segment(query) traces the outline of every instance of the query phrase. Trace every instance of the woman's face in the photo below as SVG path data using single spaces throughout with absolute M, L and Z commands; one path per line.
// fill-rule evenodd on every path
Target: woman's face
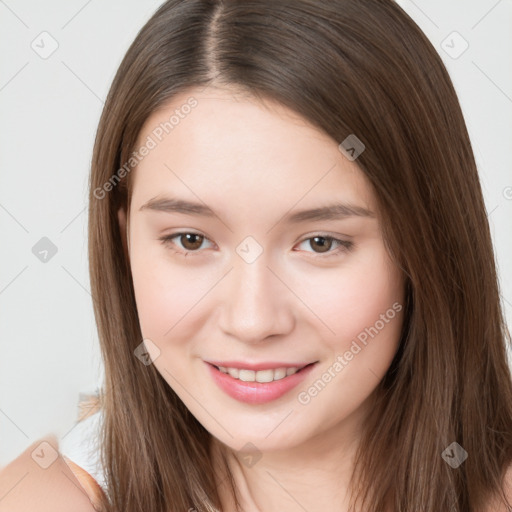
M 175 97 L 167 107 L 149 117 L 140 134 L 136 148 L 148 148 L 135 172 L 128 226 L 129 254 L 140 325 L 145 342 L 136 352 L 146 346 L 156 368 L 193 414 L 213 436 L 237 451 L 250 442 L 262 451 L 297 446 L 317 436 L 357 426 L 370 396 L 389 366 L 397 349 L 403 314 L 403 283 L 401 274 L 391 261 L 384 246 L 374 195 L 358 165 L 339 150 L 339 144 L 278 103 L 266 102 L 267 108 L 253 99 L 224 90 L 209 89 L 206 93 L 195 89 Z M 287 367 L 300 367 L 315 363 L 285 378 Z M 232 368 L 226 374 L 211 366 L 212 362 Z M 328 207 L 333 206 L 329 212 L 298 213 Z M 121 209 L 118 217 L 124 231 L 126 217 Z

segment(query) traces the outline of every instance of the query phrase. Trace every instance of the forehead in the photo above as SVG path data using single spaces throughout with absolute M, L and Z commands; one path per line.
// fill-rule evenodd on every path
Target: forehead
M 232 91 L 208 88 L 204 91 L 192 89 L 175 96 L 163 107 L 148 118 L 140 132 L 136 147 L 145 145 L 153 147 L 132 172 L 133 176 L 132 207 L 136 210 L 149 199 L 158 195 L 170 194 L 197 201 L 203 199 L 216 205 L 225 204 L 226 200 L 235 206 L 261 207 L 264 202 L 268 208 L 277 207 L 276 211 L 289 209 L 299 201 L 303 207 L 310 205 L 317 206 L 319 197 L 323 200 L 346 200 L 368 208 L 374 208 L 373 196 L 368 182 L 356 163 L 347 159 L 338 148 L 339 143 L 295 113 L 278 103 L 268 100 L 263 103 L 254 97 Z

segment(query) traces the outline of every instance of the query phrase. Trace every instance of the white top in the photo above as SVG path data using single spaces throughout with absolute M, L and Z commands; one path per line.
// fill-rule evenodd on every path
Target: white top
M 59 452 L 64 455 L 91 475 L 102 488 L 105 492 L 106 488 L 103 473 L 103 469 L 100 462 L 98 430 L 103 417 L 101 410 L 79 422 L 75 426 L 59 443 Z

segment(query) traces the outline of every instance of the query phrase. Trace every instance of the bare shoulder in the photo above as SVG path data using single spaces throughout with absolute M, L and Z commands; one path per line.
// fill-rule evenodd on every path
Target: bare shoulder
M 0 470 L 0 512 L 31 512 L 35 510 L 42 512 L 96 512 L 90 499 L 81 482 L 58 451 L 58 443 L 56 437 L 52 435 L 48 435 L 34 442 L 6 466 Z

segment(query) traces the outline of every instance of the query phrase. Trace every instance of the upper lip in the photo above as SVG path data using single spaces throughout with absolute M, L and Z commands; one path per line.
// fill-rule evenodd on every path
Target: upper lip
M 299 369 L 304 367 L 317 361 L 293 363 L 278 361 L 269 361 L 265 362 L 253 363 L 237 361 L 213 361 L 209 360 L 205 362 L 218 367 L 235 368 L 240 369 L 244 369 L 256 371 L 262 370 L 282 368 L 290 368 L 294 367 Z

